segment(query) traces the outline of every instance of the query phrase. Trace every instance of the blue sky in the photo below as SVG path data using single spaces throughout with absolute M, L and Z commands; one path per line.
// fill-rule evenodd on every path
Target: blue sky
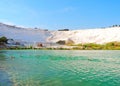
M 45 29 L 54 30 L 67 28 L 70 29 L 85 29 L 90 28 L 105 27 L 110 26 L 114 24 L 120 24 L 120 5 L 120 0 L 0 0 L 0 22 L 1 22 L 18 25 L 28 27 L 39 27 Z

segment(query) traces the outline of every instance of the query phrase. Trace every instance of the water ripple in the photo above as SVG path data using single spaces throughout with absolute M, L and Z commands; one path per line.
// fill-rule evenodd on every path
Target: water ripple
M 6 71 L 10 76 L 11 77 L 9 77 L 12 82 L 14 82 L 14 86 L 119 86 L 120 84 L 120 56 L 119 51 L 57 51 L 59 50 L 53 51 L 45 50 L 47 51 L 41 50 L 42 51 L 25 50 L 27 51 L 21 50 L 23 51 L 7 51 L 0 53 L 0 67 L 4 68 Z M 11 56 L 16 57 L 13 59 L 11 59 Z

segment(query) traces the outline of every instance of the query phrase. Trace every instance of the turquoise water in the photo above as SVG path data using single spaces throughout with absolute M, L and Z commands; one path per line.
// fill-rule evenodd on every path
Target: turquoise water
M 17 50 L 7 50 L 3 51 L 0 51 L 0 86 L 120 86 L 120 51 L 76 51 L 68 50 L 70 51 L 64 50 Z

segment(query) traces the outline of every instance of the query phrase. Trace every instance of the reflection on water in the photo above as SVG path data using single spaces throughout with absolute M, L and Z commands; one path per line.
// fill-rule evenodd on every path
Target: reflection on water
M 6 58 L 4 54 L 0 54 L 0 60 L 4 60 L 2 61 L 6 60 Z
M 3 75 L 5 75 L 9 74 L 9 78 L 7 75 L 9 85 L 9 79 L 13 82 L 15 86 L 120 86 L 120 51 L 67 51 L 51 50 L 53 51 L 45 50 L 20 50 L 16 51 L 12 50 L 13 51 L 0 51 L 0 67 L 6 71 L 8 73 Z
M 5 60 L 6 60 L 5 52 L 4 51 L 0 51 L 0 61 Z

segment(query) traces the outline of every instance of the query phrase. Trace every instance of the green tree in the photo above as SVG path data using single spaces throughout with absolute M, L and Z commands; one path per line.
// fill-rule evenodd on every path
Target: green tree
M 66 41 L 65 43 L 65 40 L 60 40 L 57 42 L 56 43 L 61 45 L 65 45 Z
M 7 43 L 8 39 L 4 36 L 0 38 L 0 43 Z

